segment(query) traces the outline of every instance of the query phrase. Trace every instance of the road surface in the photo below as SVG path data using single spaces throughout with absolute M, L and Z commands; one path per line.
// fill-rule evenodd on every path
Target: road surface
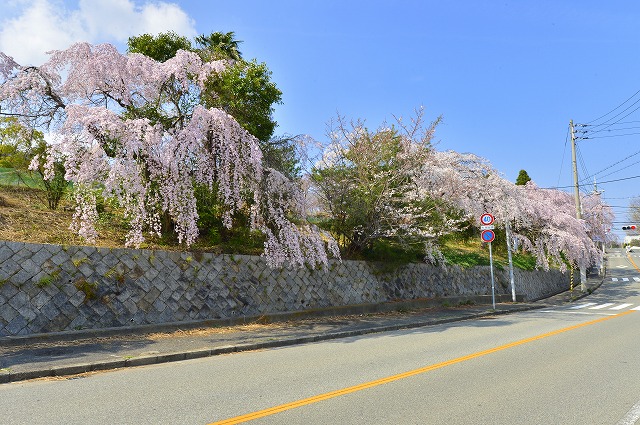
M 609 253 L 609 272 L 599 291 L 573 304 L 514 314 L 297 346 L 120 370 L 69 379 L 32 381 L 0 385 L 0 408 L 3 424 L 198 424 L 225 423 L 296 424 L 634 424 L 640 416 L 640 275 L 640 253 L 632 253 L 630 258 L 622 251 Z

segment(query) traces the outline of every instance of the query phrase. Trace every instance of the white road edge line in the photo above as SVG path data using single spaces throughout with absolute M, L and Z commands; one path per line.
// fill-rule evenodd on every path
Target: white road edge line
M 627 303 L 614 307 L 610 308 L 610 310 L 619 310 L 623 309 L 632 305 L 633 304 Z
M 566 314 L 579 315 L 602 316 L 615 316 L 621 313 L 612 313 L 594 312 L 580 311 L 558 310 L 541 310 L 538 312 L 543 313 L 557 313 Z M 639 309 L 640 311 L 640 306 Z
M 598 306 L 589 307 L 589 309 L 594 310 L 602 309 L 616 305 L 613 303 L 604 303 L 606 304 L 596 305 Z
M 596 305 L 596 303 L 587 303 L 585 304 L 578 305 L 576 306 L 570 307 L 570 309 L 580 309 L 591 306 Z
M 638 401 L 627 413 L 620 421 L 618 421 L 616 425 L 634 425 L 640 418 L 640 401 Z

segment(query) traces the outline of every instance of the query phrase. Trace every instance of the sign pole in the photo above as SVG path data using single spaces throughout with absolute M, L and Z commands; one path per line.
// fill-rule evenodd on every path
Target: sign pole
M 493 310 L 497 309 L 496 308 L 495 301 L 495 286 L 494 277 L 493 264 L 492 247 L 492 243 L 490 242 L 488 243 L 489 247 L 490 259 L 491 280 L 492 296 L 492 300 Z
M 493 225 L 494 221 L 494 216 L 488 213 L 486 213 L 481 215 L 480 219 L 481 225 L 481 240 L 489 245 L 490 261 L 491 282 L 492 294 L 492 302 L 493 310 L 495 310 L 495 283 L 493 267 L 492 242 L 495 238 L 495 234 L 493 230 L 496 227 Z

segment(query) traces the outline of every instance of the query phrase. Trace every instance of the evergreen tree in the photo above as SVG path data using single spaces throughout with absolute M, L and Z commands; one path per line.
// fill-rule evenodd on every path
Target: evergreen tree
M 518 185 L 526 185 L 527 182 L 531 181 L 531 179 L 526 170 L 522 169 L 523 170 L 520 170 L 517 178 L 515 184 Z

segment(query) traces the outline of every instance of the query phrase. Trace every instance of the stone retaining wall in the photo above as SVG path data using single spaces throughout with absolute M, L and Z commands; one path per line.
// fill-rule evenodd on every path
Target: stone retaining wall
M 80 329 L 88 329 L 228 318 L 340 306 L 437 297 L 491 294 L 489 267 L 460 268 L 451 266 L 447 270 L 425 264 L 410 264 L 394 270 L 387 270 L 370 263 L 359 261 L 332 262 L 327 270 L 291 269 L 270 269 L 261 257 L 235 255 L 48 245 L 0 241 L 0 337 Z M 569 277 L 558 272 L 529 272 L 515 270 L 516 291 L 528 300 L 544 297 L 569 288 Z M 510 293 L 508 271 L 496 271 L 496 294 Z

